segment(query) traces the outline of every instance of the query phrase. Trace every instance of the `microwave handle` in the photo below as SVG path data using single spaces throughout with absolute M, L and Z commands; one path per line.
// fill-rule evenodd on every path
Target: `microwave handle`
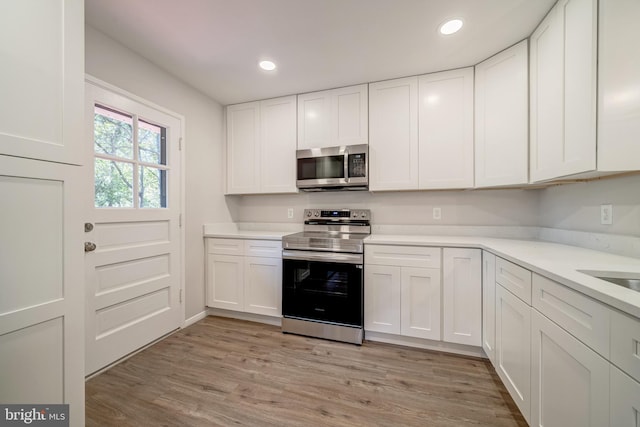
M 344 151 L 344 165 L 343 163 L 345 181 L 348 183 L 350 181 L 349 172 L 349 147 L 347 146 Z

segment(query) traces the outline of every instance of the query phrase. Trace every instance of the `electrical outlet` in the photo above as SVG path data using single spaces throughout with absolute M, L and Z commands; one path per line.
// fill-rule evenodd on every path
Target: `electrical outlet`
M 288 219 L 292 219 L 294 216 L 294 212 L 293 208 L 288 208 L 287 213 L 287 217 Z
M 605 204 L 607 205 L 601 205 L 600 207 L 601 209 L 600 214 L 601 212 L 601 217 L 600 221 L 602 225 L 609 225 L 613 224 L 613 214 L 612 205 L 610 204 Z
M 434 207 L 433 210 L 433 219 L 438 220 L 442 219 L 441 218 L 441 208 L 439 207 Z

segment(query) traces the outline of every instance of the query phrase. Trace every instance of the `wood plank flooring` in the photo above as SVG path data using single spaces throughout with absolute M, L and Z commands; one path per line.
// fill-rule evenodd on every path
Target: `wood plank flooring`
M 282 334 L 279 327 L 217 317 L 207 318 L 175 334 L 86 382 L 86 426 L 429 426 L 523 426 L 527 425 L 487 360 L 371 342 L 361 346 Z

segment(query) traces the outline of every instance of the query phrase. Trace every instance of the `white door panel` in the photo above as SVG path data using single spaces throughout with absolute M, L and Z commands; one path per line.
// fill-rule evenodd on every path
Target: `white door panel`
M 89 218 L 94 230 L 85 233 L 85 240 L 95 243 L 96 250 L 85 255 L 86 277 L 86 375 L 95 372 L 179 327 L 183 317 L 180 299 L 181 277 L 181 237 L 179 221 L 181 206 L 181 161 L 179 148 L 181 131 L 181 119 L 93 84 L 87 84 L 86 113 L 88 123 L 94 124 L 94 105 L 98 104 L 132 116 L 132 153 L 128 159 L 102 152 L 101 158 L 108 162 L 115 159 L 122 164 L 130 164 L 134 173 L 128 184 L 133 195 L 130 207 L 95 207 L 99 196 L 92 197 Z M 159 131 L 157 140 L 165 139 L 156 153 L 142 142 L 144 129 L 147 122 L 165 129 L 164 133 Z M 88 158 L 89 165 L 93 163 L 94 150 L 93 146 L 95 125 L 87 126 Z M 144 167 L 157 173 L 147 175 L 148 181 L 141 181 Z M 89 182 L 94 182 L 94 167 L 88 167 L 87 172 Z M 136 197 L 136 190 L 149 195 Z M 161 180 L 161 173 L 167 178 Z

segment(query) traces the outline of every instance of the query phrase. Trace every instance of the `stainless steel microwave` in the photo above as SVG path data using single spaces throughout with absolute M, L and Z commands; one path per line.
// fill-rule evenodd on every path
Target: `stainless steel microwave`
M 304 191 L 353 190 L 368 190 L 368 144 L 298 150 L 296 154 L 297 160 L 297 187 Z

